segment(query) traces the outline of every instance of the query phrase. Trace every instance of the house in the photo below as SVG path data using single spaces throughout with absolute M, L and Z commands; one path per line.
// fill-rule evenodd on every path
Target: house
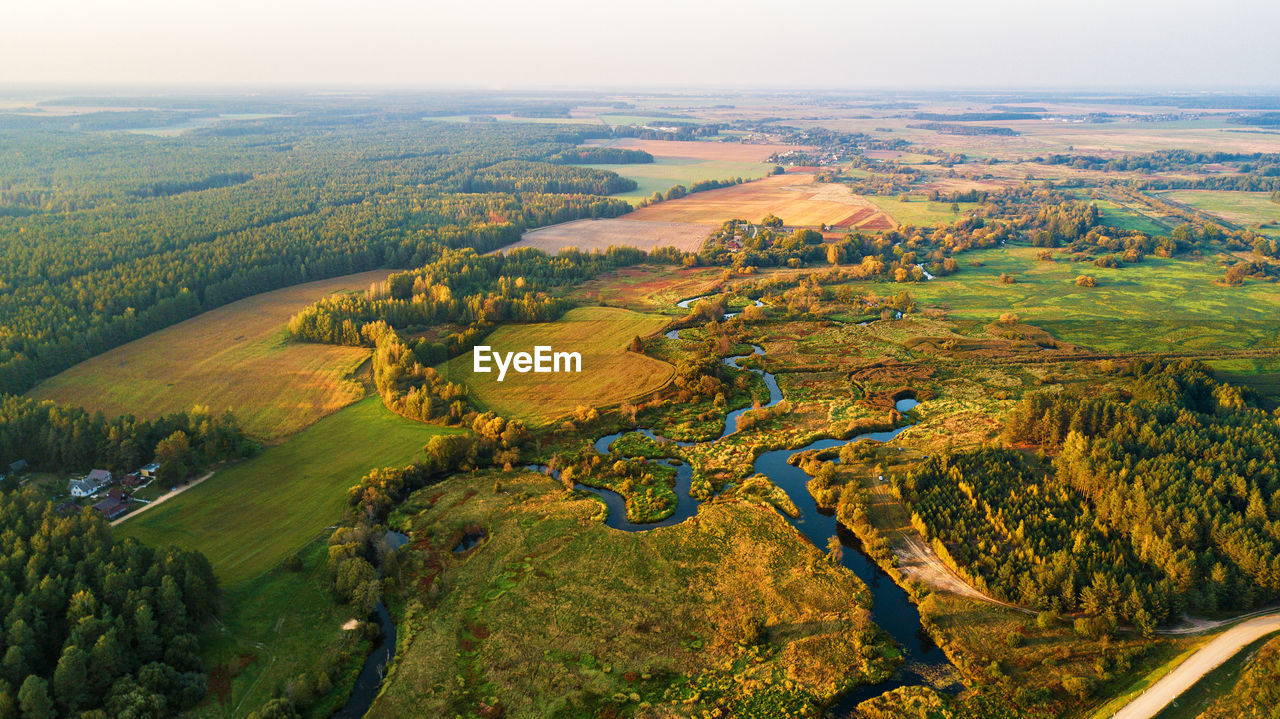
M 150 480 L 156 478 L 161 465 L 153 462 L 142 467 L 139 472 L 142 478 Z
M 139 472 L 134 472 L 127 474 L 123 477 L 121 482 L 124 487 L 133 488 L 140 486 L 144 483 L 144 480 Z
M 28 463 L 24 460 L 20 459 L 9 464 L 9 474 L 16 475 L 28 469 Z
M 66 500 L 56 505 L 55 510 L 56 513 L 61 516 L 65 516 L 73 514 L 78 510 L 79 506 L 72 500 Z
M 74 497 L 84 497 L 91 496 L 101 487 L 93 483 L 86 477 L 69 480 L 68 487 L 69 494 Z
M 94 469 L 84 478 L 70 480 L 68 487 L 70 494 L 74 497 L 84 497 L 91 496 L 104 486 L 110 482 L 112 478 L 110 472 L 100 469 Z
M 103 515 L 106 519 L 111 520 L 115 519 L 129 511 L 129 500 L 119 488 L 112 488 L 109 493 L 108 498 L 94 505 L 94 509 Z

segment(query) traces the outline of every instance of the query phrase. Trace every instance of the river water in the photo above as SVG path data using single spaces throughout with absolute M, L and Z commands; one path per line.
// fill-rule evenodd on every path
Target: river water
M 904 663 L 890 679 L 873 685 L 860 685 L 844 695 L 831 712 L 836 717 L 848 716 L 859 702 L 902 686 L 923 684 L 930 670 L 949 666 L 949 660 L 924 632 L 918 611 L 904 590 L 865 553 L 857 536 L 839 524 L 834 515 L 818 509 L 806 486 L 811 476 L 788 462 L 793 455 L 811 450 L 834 449 L 859 440 L 890 442 L 912 424 L 884 431 L 866 433 L 847 439 L 822 439 L 797 449 L 776 450 L 763 453 L 754 461 L 754 472 L 765 475 L 788 495 L 799 511 L 799 517 L 783 517 L 816 547 L 825 551 L 830 537 L 837 536 L 844 550 L 841 563 L 859 577 L 870 590 L 873 601 L 870 618 L 893 639 L 904 653 Z M 650 460 L 677 468 L 675 490 L 678 500 L 676 510 L 662 522 L 634 523 L 627 520 L 624 497 L 610 490 L 577 484 L 576 488 L 596 494 L 607 506 L 606 526 L 622 531 L 647 531 L 683 522 L 696 514 L 699 502 L 690 495 L 692 467 L 675 459 Z M 379 603 L 376 609 L 383 636 L 381 642 L 367 660 L 346 707 L 333 715 L 333 719 L 354 719 L 364 714 L 378 694 L 385 667 L 395 652 L 395 629 L 384 605 Z M 770 394 L 765 408 L 778 404 L 784 398 L 773 373 L 739 365 L 751 355 L 724 358 L 726 365 L 760 374 Z M 736 432 L 740 418 L 751 406 L 729 412 L 719 441 Z M 624 432 L 603 436 L 594 443 L 596 450 L 605 455 Z M 653 440 L 686 447 L 697 443 L 666 440 L 648 429 L 638 429 L 641 434 Z M 895 403 L 899 412 L 908 412 L 919 403 L 914 399 L 900 399 Z M 388 545 L 398 547 L 409 538 L 397 532 L 388 532 Z M 680 301 L 677 306 L 687 308 L 700 297 Z M 752 344 L 752 355 L 764 356 L 764 349 Z M 665 336 L 678 340 L 680 330 L 672 330 Z M 528 468 L 558 474 L 535 464 Z
M 863 551 L 860 540 L 852 532 L 840 525 L 833 514 L 820 511 L 806 487 L 811 476 L 788 461 L 795 454 L 812 450 L 834 449 L 859 440 L 890 442 L 912 424 L 888 430 L 861 434 L 848 439 L 822 439 L 800 448 L 769 451 L 756 458 L 753 468 L 756 473 L 764 475 L 785 492 L 799 510 L 799 517 L 783 517 L 820 550 L 825 550 L 832 535 L 838 538 L 844 550 L 841 562 L 867 585 L 874 599 L 870 617 L 902 648 L 905 661 L 894 677 L 878 684 L 859 686 L 845 695 L 833 710 L 836 716 L 847 716 L 859 702 L 898 687 L 925 683 L 925 676 L 951 664 L 943 652 L 932 642 L 922 627 L 919 612 L 905 591 Z M 608 508 L 607 526 L 624 531 L 644 531 L 679 523 L 697 514 L 698 501 L 689 495 L 692 471 L 689 465 L 671 460 L 660 460 L 678 468 L 675 492 L 679 501 L 675 513 L 660 522 L 639 524 L 626 520 L 625 498 L 609 490 L 578 484 L 577 488 L 591 492 L 602 498 Z M 762 376 L 769 390 L 769 402 L 763 407 L 772 407 L 782 400 L 782 395 L 774 375 L 759 369 L 745 368 Z M 746 407 L 730 412 L 718 441 L 736 432 L 740 417 L 752 408 Z M 605 455 L 623 432 L 600 437 L 595 444 L 595 449 Z M 668 440 L 647 429 L 638 429 L 639 433 L 651 439 L 686 447 L 697 443 Z M 896 410 L 906 413 L 918 405 L 917 399 L 905 398 L 896 402 Z M 726 364 L 742 370 L 740 362 L 749 356 L 725 358 Z M 677 306 L 687 308 L 701 297 L 680 301 Z M 764 349 L 752 344 L 753 355 L 764 356 Z M 679 329 L 666 333 L 668 338 L 679 339 Z

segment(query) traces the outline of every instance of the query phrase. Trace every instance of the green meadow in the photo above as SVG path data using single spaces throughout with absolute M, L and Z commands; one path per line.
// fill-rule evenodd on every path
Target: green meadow
M 1272 202 L 1267 192 L 1248 192 L 1188 190 L 1162 193 L 1165 197 L 1211 214 L 1243 227 L 1254 227 L 1258 232 L 1271 236 L 1280 236 L 1280 203 Z
M 345 703 L 370 645 L 361 631 L 344 631 L 341 626 L 352 617 L 351 609 L 336 604 L 330 595 L 327 562 L 327 543 L 319 538 L 298 551 L 299 564 L 290 570 L 280 566 L 226 591 L 226 608 L 218 625 L 206 634 L 203 655 L 213 674 L 208 699 L 191 713 L 200 719 L 217 719 L 248 716 L 273 697 L 281 684 L 305 675 L 314 686 L 319 673 L 332 667 L 332 691 L 321 697 L 305 716 L 326 718 Z
M 614 196 L 633 202 L 650 197 L 655 192 L 664 193 L 674 185 L 682 184 L 688 187 L 694 182 L 706 180 L 722 180 L 740 177 L 744 179 L 757 179 L 763 177 L 773 168 L 773 164 L 663 157 L 647 164 L 591 164 L 583 166 L 598 169 L 609 170 L 636 181 L 638 186 L 636 190 Z
M 348 490 L 371 468 L 411 463 L 433 435 L 463 431 L 411 421 L 387 411 L 377 397 L 369 397 L 323 419 L 280 444 L 266 448 L 259 455 L 219 471 L 206 481 L 114 528 L 117 535 L 132 536 L 152 546 L 174 545 L 202 552 L 209 559 L 222 587 L 233 589 L 281 563 L 342 516 Z
M 1141 262 L 1114 269 L 1099 268 L 1088 262 L 1073 262 L 1064 253 L 1056 253 L 1054 262 L 1037 260 L 1035 247 L 1006 247 L 967 253 L 958 257 L 960 271 L 954 275 L 913 285 L 909 290 L 921 305 L 945 308 L 953 319 L 992 322 L 1005 313 L 1015 313 L 1024 321 L 1038 325 L 1062 341 L 1110 352 L 1210 351 L 1228 348 L 1279 348 L 1277 330 L 1280 324 L 1274 310 L 1280 305 L 1280 285 L 1250 279 L 1240 288 L 1219 284 L 1224 269 L 1214 260 L 1148 257 Z M 1096 288 L 1077 287 L 1074 279 L 1080 275 L 1096 277 Z M 1014 276 L 1014 285 L 1000 282 L 1002 272 Z
M 952 203 L 944 201 L 929 201 L 921 197 L 913 197 L 905 203 L 897 197 L 867 195 L 865 199 L 871 202 L 886 212 L 900 225 L 912 225 L 918 227 L 923 227 L 949 223 L 958 219 L 967 212 L 977 207 L 977 203 L 967 202 L 956 203 L 959 207 L 958 212 L 953 212 L 951 207 Z
M 1105 200 L 1091 200 L 1100 209 L 1100 222 L 1103 226 L 1126 230 L 1140 231 L 1149 235 L 1160 235 L 1167 234 L 1168 229 L 1149 218 L 1138 214 L 1119 204 Z

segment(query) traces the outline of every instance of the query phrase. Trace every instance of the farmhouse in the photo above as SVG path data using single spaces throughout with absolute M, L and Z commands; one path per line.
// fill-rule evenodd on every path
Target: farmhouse
M 129 510 L 129 501 L 120 488 L 112 488 L 109 493 L 108 498 L 94 505 L 94 509 L 103 515 L 106 519 L 111 520 L 115 519 L 124 514 Z
M 74 497 L 84 497 L 92 495 L 112 480 L 112 476 L 109 471 L 101 469 L 92 469 L 88 475 L 82 478 L 70 480 L 68 487 L 70 494 Z

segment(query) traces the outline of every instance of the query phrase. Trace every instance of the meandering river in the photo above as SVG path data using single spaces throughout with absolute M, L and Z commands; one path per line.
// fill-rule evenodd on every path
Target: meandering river
M 788 461 L 796 454 L 812 450 L 834 449 L 859 440 L 888 442 L 913 425 L 905 425 L 891 430 L 861 434 L 848 439 L 822 439 L 800 448 L 776 450 L 763 453 L 754 462 L 754 471 L 767 477 L 788 495 L 800 512 L 798 517 L 783 517 L 819 549 L 825 549 L 831 536 L 837 537 L 843 548 L 842 564 L 856 574 L 869 588 L 873 597 L 872 620 L 894 639 L 904 652 L 905 663 L 892 678 L 878 684 L 857 687 L 842 698 L 835 708 L 836 715 L 847 715 L 858 702 L 901 686 L 925 683 L 924 673 L 949 665 L 947 657 L 930 639 L 922 627 L 919 612 L 904 590 L 865 553 L 857 537 L 838 523 L 834 515 L 820 510 L 807 489 L 809 475 Z M 688 464 L 667 460 L 657 460 L 677 469 L 675 490 L 678 501 L 675 511 L 663 521 L 651 523 L 634 523 L 627 520 L 624 497 L 609 490 L 578 484 L 577 488 L 591 492 L 602 498 L 608 509 L 607 526 L 624 531 L 645 531 L 680 523 L 696 514 L 699 502 L 690 496 L 692 469 Z M 762 376 L 769 391 L 769 401 L 764 407 L 772 407 L 783 399 L 774 374 L 759 369 L 745 368 Z M 728 413 L 722 435 L 711 442 L 717 442 L 737 432 L 740 417 L 753 408 L 745 407 Z M 603 436 L 595 442 L 595 449 L 605 455 L 623 432 Z M 686 448 L 697 443 L 668 440 L 657 435 L 650 429 L 634 430 L 651 439 Z M 899 412 L 908 412 L 919 403 L 914 399 L 900 399 L 895 403 Z M 726 364 L 742 370 L 740 362 L 751 355 L 725 358 Z M 702 297 L 695 297 L 678 302 L 677 307 L 688 308 Z M 679 339 L 680 329 L 666 333 L 667 338 Z M 752 344 L 753 355 L 764 355 L 764 349 Z
M 888 442 L 913 425 L 905 425 L 891 430 L 861 434 L 848 439 L 822 439 L 800 448 L 768 451 L 756 458 L 753 471 L 766 476 L 788 495 L 799 511 L 799 517 L 783 517 L 819 549 L 825 550 L 832 535 L 838 538 L 844 550 L 841 562 L 867 585 L 873 597 L 872 620 L 895 640 L 904 653 L 904 663 L 893 677 L 877 684 L 858 686 L 842 697 L 832 710 L 836 716 L 847 716 L 859 702 L 901 686 L 923 684 L 928 670 L 948 666 L 949 659 L 928 637 L 921 624 L 919 612 L 906 593 L 864 551 L 856 535 L 840 525 L 833 514 L 820 511 L 806 487 L 811 476 L 788 462 L 793 455 L 811 450 L 834 449 L 859 440 Z M 664 459 L 652 461 L 675 467 L 677 507 L 671 515 L 660 522 L 634 523 L 627 520 L 624 497 L 610 490 L 579 484 L 575 487 L 600 496 L 607 508 L 606 526 L 623 531 L 647 531 L 680 523 L 697 514 L 699 502 L 690 495 L 692 468 L 687 463 Z M 395 631 L 383 605 L 378 605 L 378 618 L 385 634 L 381 643 L 367 661 L 349 703 L 334 717 L 357 717 L 363 715 L 377 695 L 383 669 L 394 651 Z M 784 398 L 773 373 L 739 364 L 752 355 L 764 356 L 764 349 L 752 344 L 752 354 L 723 359 L 727 365 L 760 374 L 770 394 L 765 408 L 778 404 Z M 741 416 L 753 408 L 744 407 L 728 413 L 721 436 L 708 442 L 717 442 L 737 432 Z M 607 455 L 611 447 L 624 433 L 620 432 L 600 437 L 595 443 L 596 450 Z M 666 440 L 649 429 L 634 430 L 653 440 L 687 447 L 698 443 Z M 919 403 L 914 399 L 899 399 L 895 408 L 906 413 Z M 676 306 L 687 309 L 702 296 L 679 301 Z M 397 547 L 404 535 L 390 533 L 389 538 Z M 678 340 L 680 330 L 672 330 L 665 336 Z M 530 466 L 541 471 L 549 471 L 544 467 Z

